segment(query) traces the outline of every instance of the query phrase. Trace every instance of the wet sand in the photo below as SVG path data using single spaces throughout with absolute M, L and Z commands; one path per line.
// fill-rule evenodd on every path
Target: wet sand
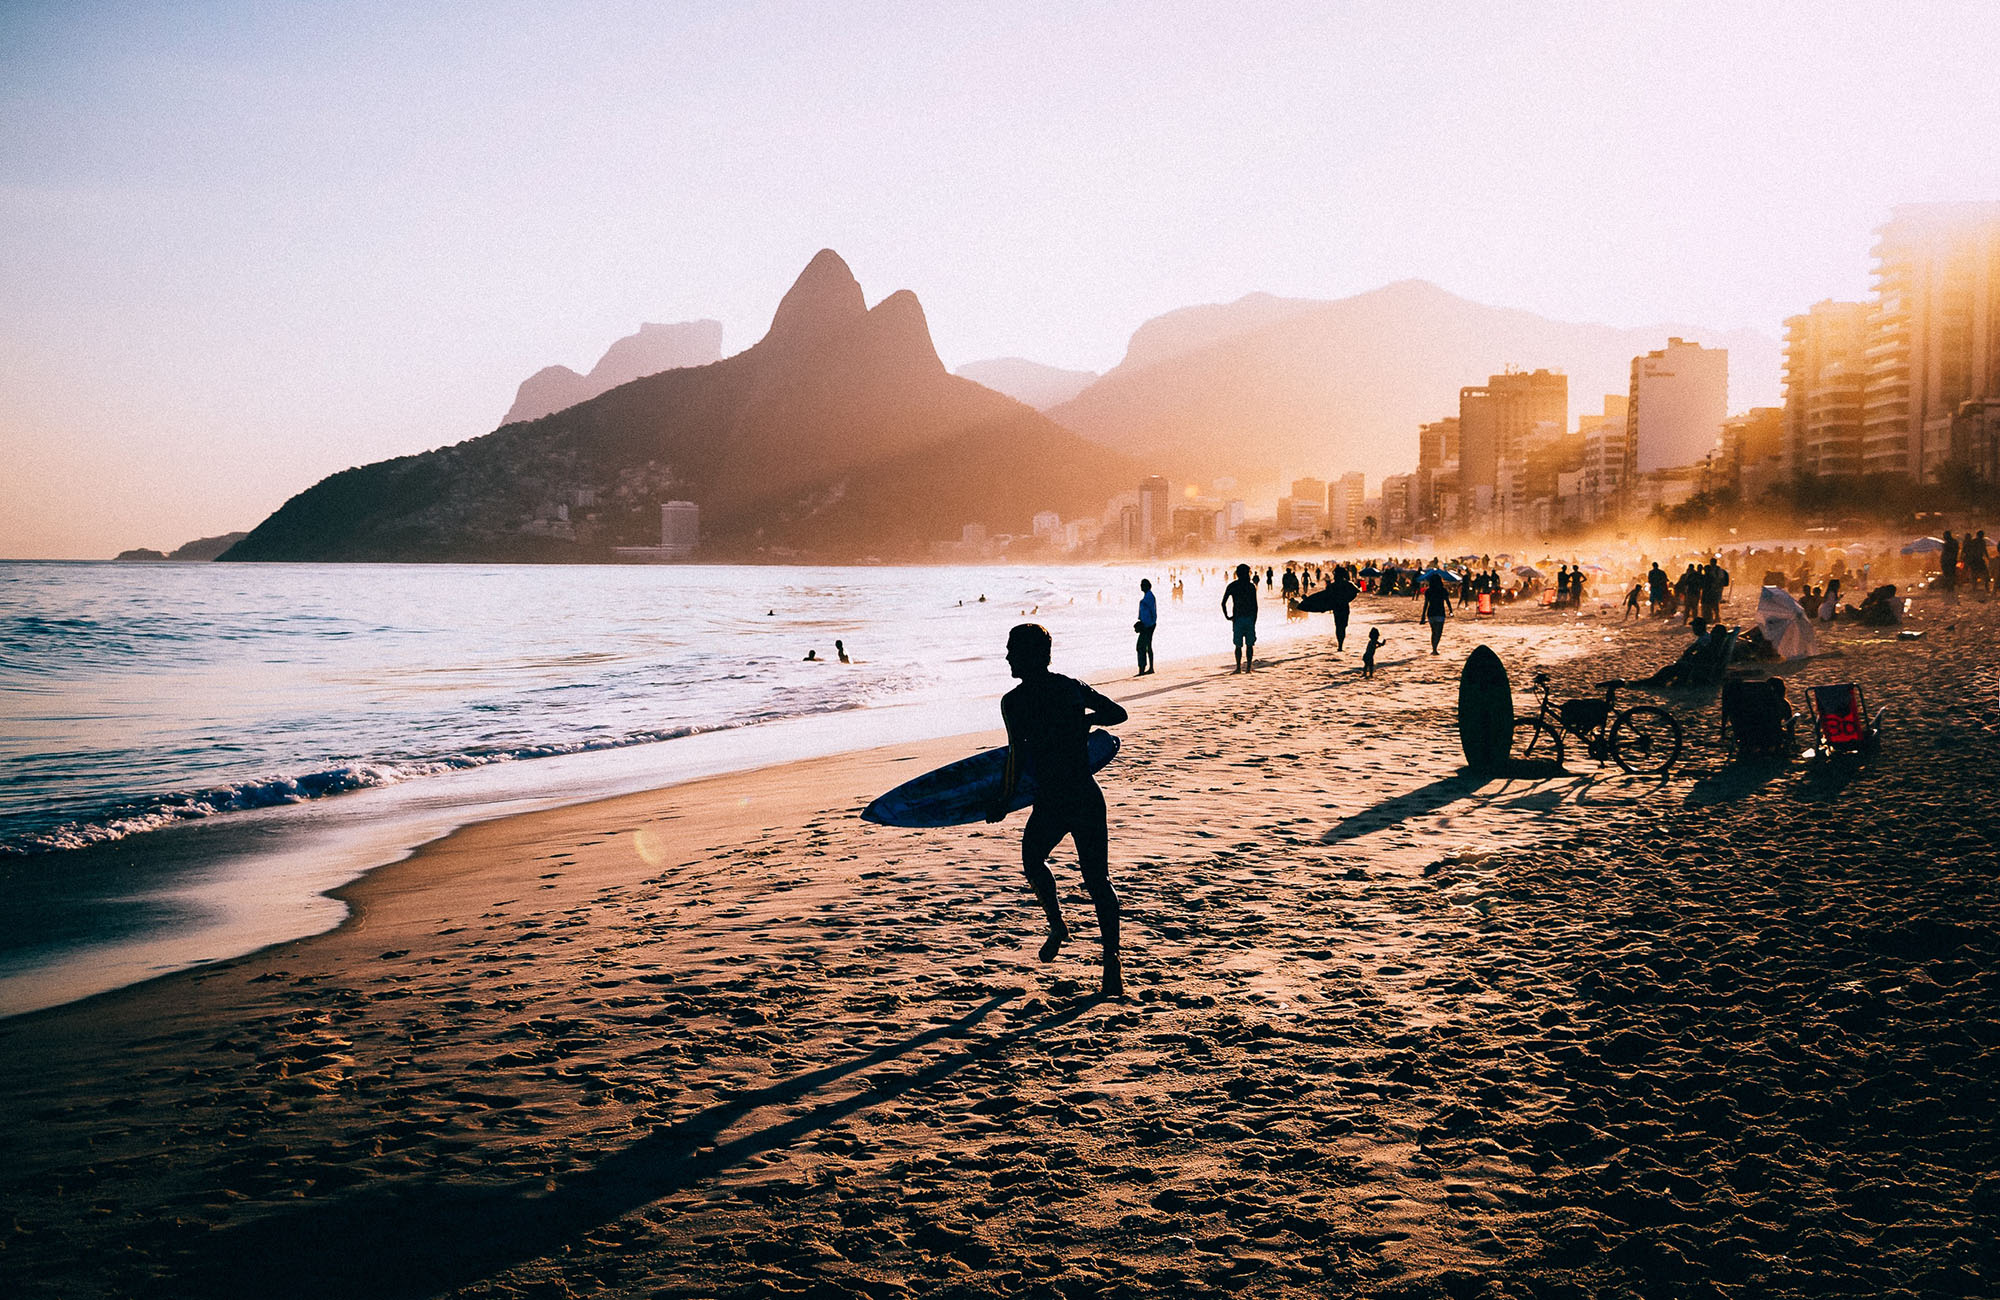
M 334 933 L 0 1025 L 0 1291 L 25 1296 L 1399 1295 L 1992 1295 L 2000 981 L 1992 777 L 2000 748 L 1991 608 L 1922 609 L 1923 641 L 1843 626 L 1794 682 L 1857 680 L 1892 710 L 1884 753 L 1872 766 L 1726 766 L 1708 697 L 1669 697 L 1698 745 L 1667 782 L 1630 778 L 1574 755 L 1566 773 L 1463 774 L 1452 724 L 1457 668 L 1475 638 L 1495 644 L 1519 686 L 1542 663 L 1569 693 L 1670 659 L 1679 639 L 1609 619 L 1514 611 L 1486 630 L 1454 622 L 1438 659 L 1400 601 L 1376 682 L 1359 680 L 1359 646 L 1379 605 L 1359 607 L 1345 657 L 1311 642 L 1246 678 L 1195 667 L 1111 687 L 1134 713 L 1104 784 L 1112 810 L 1113 876 L 1126 902 L 1128 1000 L 1095 999 L 1095 926 L 1066 846 L 1055 862 L 1075 938 L 1053 964 L 1035 962 L 1041 922 L 1016 860 L 1020 823 L 932 832 L 871 827 L 852 815 L 869 796 L 997 735 L 858 753 L 469 827 L 346 889 L 356 915 Z

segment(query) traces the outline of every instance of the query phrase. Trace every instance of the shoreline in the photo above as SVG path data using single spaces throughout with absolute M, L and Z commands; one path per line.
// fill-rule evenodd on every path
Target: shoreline
M 418 853 L 424 846 L 479 823 L 668 789 L 676 785 L 900 745 L 974 737 L 954 716 L 940 724 L 935 703 L 897 703 L 704 731 L 671 740 L 493 765 L 319 799 L 211 817 L 76 851 L 85 870 L 124 859 L 167 866 L 140 894 L 122 886 L 120 901 L 180 911 L 182 920 L 124 940 L 87 937 L 71 942 L 52 958 L 0 965 L 0 1022 L 325 934 L 344 922 L 349 887 Z M 1229 662 L 1227 653 L 1208 652 L 1165 659 L 1154 685 L 1194 680 Z M 1106 689 L 1113 694 L 1139 683 L 1128 675 Z M 997 712 L 997 695 L 972 701 Z M 1290 631 L 1281 645 L 1297 645 L 1300 635 Z M 51 854 L 19 859 L 22 864 L 55 857 Z

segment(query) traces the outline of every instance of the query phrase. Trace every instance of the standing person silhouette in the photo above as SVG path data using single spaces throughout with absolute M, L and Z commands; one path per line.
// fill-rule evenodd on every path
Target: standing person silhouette
M 1962 554 L 1968 585 L 1974 591 L 1989 590 L 1990 583 L 1988 568 L 1989 543 L 1984 529 L 1979 529 L 1974 536 L 1963 540 Z
M 989 823 L 1003 820 L 1022 774 L 1033 775 L 1037 797 L 1024 830 L 1021 848 L 1024 871 L 1046 915 L 1050 934 L 1038 952 L 1041 962 L 1052 961 L 1070 933 L 1064 921 L 1047 858 L 1065 836 L 1071 838 L 1098 919 L 1103 958 L 1102 992 L 1109 997 L 1123 996 L 1119 901 L 1108 879 L 1108 827 L 1104 796 L 1091 775 L 1087 738 L 1092 725 L 1116 725 L 1127 720 L 1127 710 L 1080 681 L 1051 672 L 1052 638 L 1040 624 L 1019 624 L 1009 632 L 1006 656 L 1010 672 L 1021 683 L 1001 698 L 1001 710 L 1008 737 L 1007 759 L 1000 796 L 987 813 Z
M 1375 658 L 1377 650 L 1385 642 L 1378 629 L 1371 627 L 1366 645 L 1363 652 L 1363 679 L 1372 679 L 1375 669 Z
M 1138 663 L 1138 675 L 1147 675 L 1154 671 L 1153 640 L 1157 622 L 1157 602 L 1149 579 L 1142 578 L 1139 583 L 1142 594 L 1139 602 L 1138 615 L 1134 628 L 1137 638 L 1136 648 Z
M 1328 589 L 1335 621 L 1337 651 L 1344 651 L 1344 643 L 1350 619 L 1352 602 L 1361 591 L 1352 580 L 1346 566 L 1342 565 L 1335 570 L 1334 578 Z
M 1233 672 L 1242 673 L 1251 670 L 1256 638 L 1257 601 L 1256 586 L 1252 580 L 1250 566 L 1240 563 L 1236 568 L 1236 578 L 1225 589 L 1221 602 L 1222 613 L 1232 622 L 1232 640 L 1236 663 Z
M 1445 621 L 1452 609 L 1452 602 L 1440 575 L 1433 573 L 1428 580 L 1422 592 L 1422 618 L 1430 624 L 1433 655 L 1437 655 Z

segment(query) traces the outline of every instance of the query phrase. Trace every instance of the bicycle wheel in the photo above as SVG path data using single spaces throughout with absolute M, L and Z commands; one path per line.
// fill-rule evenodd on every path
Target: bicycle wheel
M 1521 716 L 1515 719 L 1509 758 L 1521 762 L 1548 762 L 1560 767 L 1564 757 L 1562 736 L 1559 731 L 1538 717 Z
M 1619 713 L 1610 733 L 1609 742 L 1613 759 L 1628 773 L 1654 775 L 1665 774 L 1678 759 L 1682 746 L 1682 730 L 1677 720 L 1665 710 L 1654 706 L 1637 706 Z

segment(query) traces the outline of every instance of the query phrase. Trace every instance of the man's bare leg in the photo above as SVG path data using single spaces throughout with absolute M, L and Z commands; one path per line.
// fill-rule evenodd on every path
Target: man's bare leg
M 1050 933 L 1038 952 L 1038 959 L 1045 963 L 1053 960 L 1071 935 L 1061 914 L 1054 878 L 1044 862 L 1028 868 L 1028 875 L 1035 893 L 1044 910 Z M 1038 873 L 1034 867 L 1041 867 Z

